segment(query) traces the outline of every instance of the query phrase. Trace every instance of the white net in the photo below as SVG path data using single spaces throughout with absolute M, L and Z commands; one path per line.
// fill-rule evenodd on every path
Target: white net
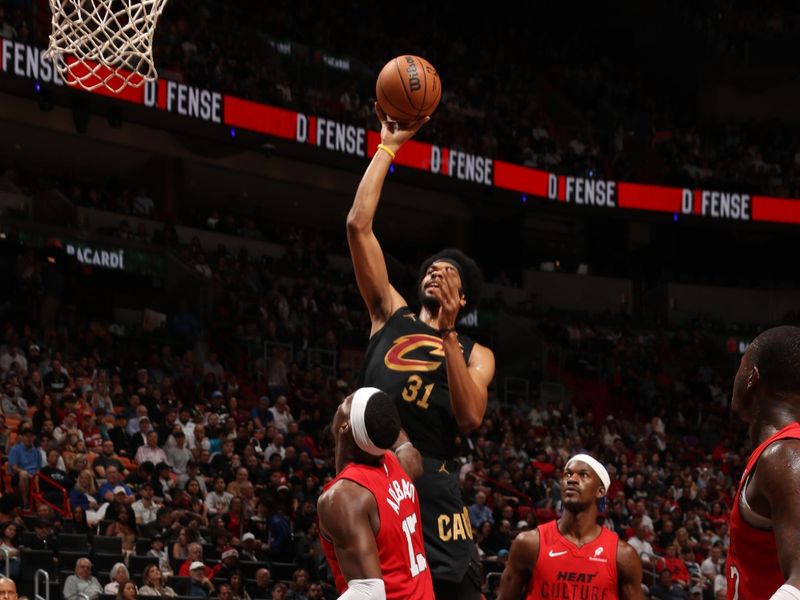
M 127 87 L 137 87 L 157 77 L 152 48 L 156 24 L 167 0 L 49 0 L 52 13 L 52 29 L 47 56 L 53 61 L 66 84 L 79 86 L 90 91 L 102 87 L 116 93 Z

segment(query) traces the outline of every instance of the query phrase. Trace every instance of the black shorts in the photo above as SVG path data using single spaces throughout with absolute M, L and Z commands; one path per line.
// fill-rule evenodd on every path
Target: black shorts
M 457 598 L 479 597 L 481 584 L 481 572 L 467 508 L 462 501 L 458 476 L 460 465 L 452 461 L 423 457 L 424 472 L 414 483 L 419 494 L 426 555 L 435 587 L 447 584 L 458 592 Z M 465 593 L 473 588 L 477 595 Z

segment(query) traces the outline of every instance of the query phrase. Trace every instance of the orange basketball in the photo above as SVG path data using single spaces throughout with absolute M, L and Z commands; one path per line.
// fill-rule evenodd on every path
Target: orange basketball
M 423 58 L 410 55 L 403 55 L 390 60 L 381 70 L 376 83 L 376 97 L 379 105 L 389 118 L 402 123 L 411 122 L 432 114 L 440 102 L 442 91 L 440 80 L 435 68 Z

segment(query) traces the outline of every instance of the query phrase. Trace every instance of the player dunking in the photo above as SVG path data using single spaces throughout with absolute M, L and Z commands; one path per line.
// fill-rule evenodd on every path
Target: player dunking
M 726 569 L 728 600 L 751 599 L 800 600 L 800 465 L 800 328 L 784 326 L 768 330 L 759 335 L 748 348 L 743 356 L 734 382 L 732 408 L 749 426 L 749 437 L 754 448 L 743 473 L 730 517 L 730 543 Z
M 643 568 L 635 550 L 611 531 L 597 524 L 598 503 L 603 498 L 610 483 L 610 478 L 604 466 L 591 456 L 579 454 L 568 460 L 561 483 L 561 495 L 565 511 L 560 519 L 543 524 L 533 531 L 520 533 L 512 544 L 506 568 L 502 576 L 497 600 L 519 600 L 527 592 L 526 598 L 530 600 L 545 598 L 583 598 L 640 600 L 644 598 L 641 584 Z
M 422 119 L 403 127 L 389 121 L 376 104 L 376 111 L 381 122 L 381 144 L 360 182 L 347 222 L 347 233 L 358 286 L 371 316 L 371 337 L 362 372 L 362 385 L 372 385 L 385 391 L 396 401 L 403 426 L 413 444 L 423 455 L 424 474 L 415 482 L 420 495 L 426 551 L 433 577 L 437 600 L 471 600 L 480 597 L 480 568 L 467 512 L 460 495 L 457 467 L 454 461 L 456 438 L 459 432 L 469 432 L 479 426 L 485 414 L 489 384 L 494 374 L 494 357 L 491 351 L 455 331 L 458 313 L 477 304 L 480 284 L 480 273 L 474 262 L 457 250 L 446 250 L 426 260 L 422 266 L 419 287 L 421 309 L 418 315 L 409 309 L 405 300 L 390 283 L 383 254 L 372 227 L 384 180 L 396 152 L 429 118 Z
M 337 475 L 326 487 L 318 502 L 319 525 L 323 548 L 342 598 L 348 600 L 434 600 L 431 576 L 427 567 L 421 530 L 420 504 L 412 479 L 421 469 L 418 452 L 409 444 L 398 450 L 399 457 L 387 450 L 394 442 L 400 432 L 400 419 L 393 401 L 383 392 L 374 388 L 361 388 L 343 402 L 335 413 L 332 424 Z

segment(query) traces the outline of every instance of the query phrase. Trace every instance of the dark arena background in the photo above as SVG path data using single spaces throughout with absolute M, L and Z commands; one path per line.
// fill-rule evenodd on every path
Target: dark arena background
M 344 226 L 360 177 L 381 141 L 374 106 L 376 77 L 387 60 L 406 53 L 425 57 L 436 67 L 444 90 L 439 108 L 392 164 L 375 222 L 393 285 L 416 303 L 419 263 L 442 247 L 457 247 L 476 259 L 486 281 L 481 305 L 460 317 L 458 329 L 493 350 L 497 367 L 481 427 L 457 440 L 466 513 L 443 525 L 449 535 L 472 535 L 479 548 L 483 596 L 494 599 L 514 536 L 562 515 L 561 473 L 569 456 L 586 451 L 607 465 L 612 481 L 600 519 L 641 554 L 645 597 L 725 599 L 729 517 L 751 446 L 745 425 L 731 410 L 732 380 L 752 338 L 770 326 L 800 323 L 800 277 L 795 260 L 800 229 L 800 12 L 794 4 L 768 1 L 747 8 L 725 0 L 573 6 L 534 3 L 526 8 L 419 3 L 394 7 L 362 1 L 347 3 L 167 0 L 152 45 L 159 79 L 114 93 L 102 87 L 90 92 L 65 84 L 45 54 L 51 29 L 51 9 L 45 0 L 0 0 L 0 262 L 6 283 L 0 290 L 1 571 L 16 580 L 19 594 L 40 600 L 110 600 L 127 576 L 141 587 L 148 564 L 158 564 L 178 597 L 196 595 L 185 563 L 200 559 L 214 570 L 215 589 L 232 579 L 234 600 L 338 598 L 320 542 L 315 502 L 336 471 L 327 427 L 339 403 L 356 388 L 371 326 L 354 277 Z M 80 558 L 90 558 L 97 587 L 74 575 Z M 678 586 L 662 596 L 665 569 Z

